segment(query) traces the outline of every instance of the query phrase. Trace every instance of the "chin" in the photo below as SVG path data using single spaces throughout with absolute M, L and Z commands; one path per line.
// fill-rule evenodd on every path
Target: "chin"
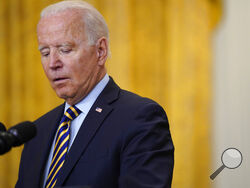
M 58 97 L 64 99 L 65 100 L 69 98 L 72 98 L 74 95 L 72 91 L 73 90 L 68 89 L 66 90 L 61 88 L 61 89 L 56 90 L 56 93 Z

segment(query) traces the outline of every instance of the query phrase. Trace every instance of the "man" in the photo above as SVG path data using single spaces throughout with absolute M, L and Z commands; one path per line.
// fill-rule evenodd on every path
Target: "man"
M 153 101 L 121 89 L 116 85 L 112 78 L 106 74 L 105 64 L 109 51 L 108 45 L 109 39 L 108 28 L 101 14 L 88 3 L 80 1 L 63 1 L 45 8 L 42 12 L 37 28 L 38 41 L 43 69 L 58 97 L 63 98 L 65 102 L 35 121 L 37 128 L 37 136 L 25 145 L 22 155 L 16 188 L 57 187 L 82 187 L 87 186 L 93 188 L 166 188 L 171 187 L 174 158 L 174 149 L 171 138 L 167 118 L 163 109 Z

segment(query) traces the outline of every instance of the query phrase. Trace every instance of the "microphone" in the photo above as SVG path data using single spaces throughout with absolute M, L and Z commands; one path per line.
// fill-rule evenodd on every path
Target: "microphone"
M 6 132 L 0 132 L 0 155 L 1 155 L 7 152 L 14 146 L 14 147 L 19 146 L 23 144 L 33 138 L 36 134 L 36 129 L 35 125 L 31 122 L 27 121 L 23 122 L 22 122 L 12 127 Z
M 6 132 L 6 129 L 3 123 L 0 122 L 0 131 L 4 132 L 5 130 Z

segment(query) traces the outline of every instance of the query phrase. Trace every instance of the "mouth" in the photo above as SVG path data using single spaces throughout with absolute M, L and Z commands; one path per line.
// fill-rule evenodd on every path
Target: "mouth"
M 61 84 L 69 80 L 68 78 L 64 77 L 58 77 L 60 78 L 56 78 L 52 80 L 53 82 L 53 83 L 57 84 Z

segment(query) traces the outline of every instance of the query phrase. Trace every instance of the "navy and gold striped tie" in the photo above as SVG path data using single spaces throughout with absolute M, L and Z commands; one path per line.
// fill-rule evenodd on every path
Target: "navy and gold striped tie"
M 50 165 L 49 172 L 47 178 L 45 187 L 48 188 L 52 188 L 55 186 L 59 172 L 63 165 L 65 160 L 69 143 L 70 129 L 70 122 L 78 116 L 81 112 L 76 106 L 72 106 L 67 109 L 67 110 L 64 114 L 64 115 L 60 123 L 59 127 L 57 131 L 56 140 L 54 148 L 52 160 Z

